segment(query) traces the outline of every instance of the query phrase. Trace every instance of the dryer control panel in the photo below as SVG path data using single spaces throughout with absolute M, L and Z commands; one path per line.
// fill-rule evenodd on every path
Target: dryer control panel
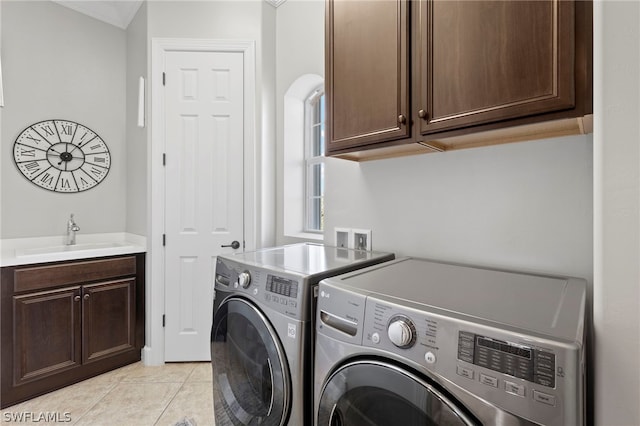
M 458 337 L 458 348 L 457 355 L 458 359 L 482 367 L 551 388 L 555 388 L 555 354 L 530 347 L 467 332 L 460 331 Z

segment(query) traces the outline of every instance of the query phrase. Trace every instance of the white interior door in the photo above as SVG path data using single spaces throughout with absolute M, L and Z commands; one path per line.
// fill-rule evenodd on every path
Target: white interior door
M 243 250 L 243 231 L 243 55 L 239 52 L 171 52 L 166 53 L 165 70 L 165 134 L 166 160 L 165 173 L 165 361 L 210 361 L 210 334 L 212 311 L 215 259 L 218 254 Z M 240 242 L 240 249 L 222 248 L 234 241 Z

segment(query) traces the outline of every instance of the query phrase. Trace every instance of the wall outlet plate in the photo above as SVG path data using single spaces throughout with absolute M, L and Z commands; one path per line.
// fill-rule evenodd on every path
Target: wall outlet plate
M 357 229 L 352 229 L 352 246 L 354 249 L 370 251 L 372 250 L 371 235 L 372 234 L 371 230 Z
M 352 241 L 351 235 L 352 235 L 351 229 L 345 228 L 334 228 L 335 236 L 335 246 L 341 248 L 351 248 L 350 243 L 351 245 Z

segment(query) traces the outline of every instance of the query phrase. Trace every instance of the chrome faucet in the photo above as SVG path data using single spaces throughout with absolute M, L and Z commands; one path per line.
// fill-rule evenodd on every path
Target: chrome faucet
M 67 223 L 67 227 L 66 244 L 69 245 L 75 245 L 76 241 L 76 232 L 80 230 L 80 227 L 75 223 L 74 218 L 74 214 L 71 214 L 69 219 Z

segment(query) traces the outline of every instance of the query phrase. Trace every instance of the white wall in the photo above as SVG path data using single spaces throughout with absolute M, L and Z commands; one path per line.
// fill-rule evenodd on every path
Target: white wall
M 640 424 L 640 187 L 640 80 L 640 3 L 621 1 L 597 1 L 594 5 L 594 91 L 594 172 L 594 312 L 595 340 L 595 424 L 610 426 L 634 426 Z
M 277 215 L 277 226 L 276 237 L 278 245 L 295 242 L 300 240 L 284 236 L 284 199 L 282 189 L 284 185 L 284 145 L 284 95 L 297 78 L 305 74 L 312 74 L 324 76 L 324 0 L 287 0 L 277 8 L 276 45 L 276 71 L 277 139 L 277 185 L 278 189 L 276 203 Z M 304 140 L 300 140 L 301 146 Z
M 3 145 L 1 142 L 2 140 L 2 120 L 3 112 L 4 108 L 0 107 L 0 149 L 2 149 Z M 1 204 L 2 189 L 1 180 L 2 172 L 3 168 L 2 163 L 2 151 L 0 151 L 0 203 Z M 2 46 L 2 30 L 1 32 L 2 24 L 2 6 L 0 3 L 0 46 Z M 0 204 L 0 238 L 1 238 L 2 234 L 2 208 Z M 2 53 L 2 49 L 0 47 L 0 58 L 4 58 Z
M 145 77 L 145 100 L 149 100 L 150 81 L 147 75 L 147 4 L 143 3 L 126 30 L 126 110 L 127 122 L 126 126 L 127 142 L 126 148 L 127 158 L 126 226 L 126 232 L 141 235 L 147 235 L 147 145 L 149 109 L 146 107 L 145 128 L 137 127 L 138 109 L 139 77 Z
M 1 184 L 2 238 L 10 238 L 63 235 L 69 214 L 74 213 L 82 233 L 121 232 L 125 230 L 126 178 L 127 168 L 125 120 L 125 31 L 88 17 L 49 1 L 33 1 L 27 2 L 3 1 L 0 6 L 2 10 L 2 59 L 6 106 L 2 110 L 1 150 L 2 174 Z M 24 128 L 38 121 L 61 118 L 75 121 L 88 126 L 102 137 L 110 150 L 112 166 L 106 179 L 91 190 L 72 194 L 61 194 L 45 190 L 29 182 L 13 164 L 12 149 L 15 139 Z
M 255 40 L 259 43 L 261 36 L 261 20 L 262 8 L 268 6 L 260 1 L 255 0 L 241 1 L 226 0 L 216 1 L 152 1 L 147 3 L 148 11 L 148 29 L 150 37 L 184 37 L 195 38 Z
M 257 221 L 255 225 L 258 247 L 272 245 L 274 241 L 273 232 L 274 223 L 273 202 L 275 191 L 273 179 L 275 164 L 267 162 L 272 158 L 275 133 L 272 128 L 273 124 L 274 85 L 273 76 L 274 71 L 273 56 L 275 39 L 272 35 L 275 31 L 275 13 L 271 5 L 261 0 L 248 0 L 244 1 L 155 1 L 147 2 L 148 24 L 148 39 L 157 37 L 166 38 L 202 38 L 206 39 L 251 40 L 256 42 L 256 60 L 255 127 L 256 143 L 255 174 Z
M 261 65 L 262 81 L 262 101 L 261 116 L 262 142 L 259 146 L 258 156 L 260 163 L 259 170 L 261 170 L 258 180 L 260 187 L 260 196 L 258 209 L 261 217 L 258 240 L 261 247 L 275 245 L 276 237 L 276 127 L 277 120 L 276 103 L 276 9 L 263 1 L 262 14 L 262 27 L 261 39 L 262 61 Z
M 360 163 L 353 163 L 342 160 L 329 161 L 326 166 L 326 222 L 325 241 L 334 243 L 334 227 L 371 229 L 373 249 L 391 251 L 403 256 L 415 256 L 515 269 L 574 275 L 591 280 L 592 258 L 592 145 L 590 136 L 582 136 L 505 145 Z

